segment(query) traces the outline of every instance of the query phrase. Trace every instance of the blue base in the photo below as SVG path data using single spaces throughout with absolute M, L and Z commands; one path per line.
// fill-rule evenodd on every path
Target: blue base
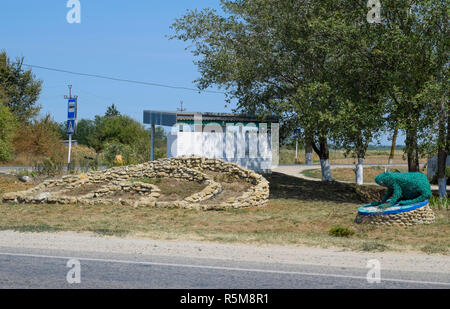
M 421 202 L 410 205 L 401 205 L 397 204 L 391 207 L 383 208 L 381 208 L 377 206 L 373 206 L 367 205 L 363 206 L 358 209 L 358 214 L 365 215 L 387 215 L 401 213 L 411 211 L 425 206 L 428 204 L 428 200 Z

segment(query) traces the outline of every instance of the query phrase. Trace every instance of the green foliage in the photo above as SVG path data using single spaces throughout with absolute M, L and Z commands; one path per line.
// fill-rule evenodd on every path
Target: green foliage
M 15 133 L 17 126 L 17 122 L 15 117 L 10 111 L 8 107 L 0 102 L 0 162 L 5 161 L 11 160 L 14 154 L 13 137 Z
M 443 209 L 449 210 L 449 202 L 447 197 L 444 198 L 432 196 L 429 201 L 430 207 L 440 210 Z
M 419 1 L 395 0 L 382 1 L 382 22 L 378 24 L 367 23 L 367 1 L 350 2 L 346 0 L 287 1 L 274 0 L 242 1 L 222 0 L 223 15 L 212 9 L 189 11 L 171 26 L 175 33 L 172 37 L 190 43 L 201 77 L 195 81 L 200 89 L 205 89 L 213 85 L 223 88 L 227 94 L 227 102 L 236 101 L 238 110 L 262 116 L 273 113 L 282 117 L 281 138 L 286 137 L 295 128 L 302 127 L 303 140 L 311 140 L 317 154 L 322 158 L 328 158 L 327 141 L 332 140 L 356 156 L 363 158 L 370 142 L 377 139 L 382 132 L 398 127 L 408 132 L 408 145 L 405 149 L 410 155 L 418 150 L 417 140 L 426 137 L 430 127 L 436 126 L 440 114 L 442 128 L 446 106 L 442 104 L 448 95 L 448 53 L 449 49 L 448 16 L 448 4 L 440 0 Z M 429 104 L 431 98 L 437 104 Z
M 34 119 L 32 122 L 23 124 L 18 130 L 14 138 L 14 144 L 16 152 L 27 154 L 34 158 L 34 159 L 43 157 L 52 160 L 53 162 L 64 161 L 64 157 L 65 149 L 62 142 L 59 124 L 53 120 L 53 119 L 48 113 L 47 115 L 38 119 Z
M 40 107 L 36 103 L 39 97 L 41 90 L 42 84 L 41 80 L 37 80 L 31 71 L 27 71 L 23 69 L 23 58 L 18 58 L 14 63 L 10 61 L 5 52 L 0 52 L 0 98 L 10 109 L 20 122 L 24 122 L 28 121 L 39 113 Z
M 95 158 L 81 157 L 78 161 L 79 166 L 81 171 L 83 172 L 87 172 L 93 170 L 98 170 L 98 160 Z
M 120 113 L 113 104 L 108 110 L 104 116 L 96 116 L 94 120 L 90 120 L 82 119 L 78 124 L 76 133 L 74 137 L 80 145 L 85 145 L 94 149 L 97 153 L 104 152 L 106 163 L 111 166 L 117 164 L 123 164 L 116 161 L 116 156 L 121 155 L 124 164 L 135 164 L 145 162 L 150 160 L 150 145 L 151 139 L 149 131 L 145 129 L 143 125 L 131 118 Z M 155 133 L 155 155 L 156 159 L 167 156 L 165 150 L 167 139 L 163 128 L 157 127 Z
M 105 112 L 105 117 L 113 117 L 120 116 L 120 113 L 117 109 L 115 105 L 116 104 L 112 104 L 112 105 L 108 107 L 106 113 Z
M 354 235 L 354 231 L 353 231 L 346 227 L 339 226 L 335 226 L 329 230 L 329 235 L 337 237 L 348 237 Z
M 139 163 L 136 159 L 132 146 L 119 143 L 110 143 L 105 147 L 104 158 L 109 166 L 120 165 L 127 165 Z M 122 158 L 123 162 L 117 162 L 116 157 L 120 155 Z

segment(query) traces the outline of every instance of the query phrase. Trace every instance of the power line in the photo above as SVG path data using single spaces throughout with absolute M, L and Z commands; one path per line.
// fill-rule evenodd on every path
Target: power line
M 164 84 L 148 82 L 139 81 L 112 77 L 102 75 L 94 74 L 83 73 L 54 68 L 40 66 L 36 65 L 24 64 L 23 65 L 28 67 L 46 70 L 75 75 L 85 76 L 90 77 L 111 80 L 120 82 L 124 82 L 149 86 L 163 87 L 172 89 L 185 90 L 208 93 L 219 94 L 225 94 L 225 92 L 216 91 L 210 90 L 200 90 L 193 88 L 184 87 L 178 86 L 173 86 Z

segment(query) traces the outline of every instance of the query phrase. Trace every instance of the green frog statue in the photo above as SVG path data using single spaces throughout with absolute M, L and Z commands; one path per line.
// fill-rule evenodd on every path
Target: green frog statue
M 397 204 L 404 206 L 405 205 L 410 205 L 428 200 L 432 196 L 431 187 L 426 175 L 418 172 L 412 173 L 399 173 L 386 171 L 375 178 L 376 183 L 387 188 L 387 192 L 381 201 L 377 201 L 370 204 L 370 206 L 391 207 Z

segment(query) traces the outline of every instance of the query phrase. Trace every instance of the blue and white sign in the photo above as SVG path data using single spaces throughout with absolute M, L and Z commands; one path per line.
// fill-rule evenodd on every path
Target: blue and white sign
M 75 119 L 69 119 L 67 122 L 67 134 L 69 135 L 73 135 L 75 132 Z
M 76 99 L 69 99 L 68 104 L 68 119 L 76 119 L 77 101 Z
M 68 100 L 68 113 L 67 130 L 67 134 L 70 135 L 76 134 L 75 133 L 76 126 L 77 108 L 77 100 L 76 98 L 72 98 Z

